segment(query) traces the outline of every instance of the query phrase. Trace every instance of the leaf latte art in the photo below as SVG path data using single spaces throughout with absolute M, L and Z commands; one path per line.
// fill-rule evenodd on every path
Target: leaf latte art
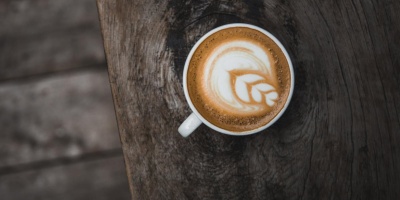
M 268 84 L 267 79 L 260 75 L 258 71 L 246 71 L 242 74 L 240 74 L 239 70 L 233 70 L 228 72 L 231 74 L 232 83 L 234 86 L 233 90 L 234 96 L 238 97 L 239 100 L 246 105 L 251 104 L 260 104 L 260 106 L 265 104 L 269 106 L 273 106 L 278 97 L 278 93 L 277 93 L 275 88 L 270 84 Z M 222 90 L 221 86 L 219 89 Z
M 199 114 L 216 126 L 227 130 L 240 132 L 255 129 L 266 124 L 274 118 L 283 107 L 289 94 L 291 77 L 287 60 L 284 54 L 279 47 L 273 40 L 263 33 L 249 28 L 239 27 L 235 27 L 219 31 L 206 38 L 197 48 L 191 57 L 187 74 L 187 89 L 192 102 Z
M 271 68 L 270 60 L 268 54 L 263 49 L 252 43 L 238 40 L 219 45 L 205 63 L 205 82 L 204 87 L 209 96 L 215 96 L 215 103 L 239 115 L 250 114 L 256 114 L 263 110 L 268 109 L 275 104 L 278 97 L 278 93 L 275 86 L 277 81 L 273 74 L 274 69 Z

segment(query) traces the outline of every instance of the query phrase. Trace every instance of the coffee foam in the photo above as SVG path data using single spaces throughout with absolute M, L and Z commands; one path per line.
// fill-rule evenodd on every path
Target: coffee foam
M 195 107 L 203 117 L 215 125 L 219 127 L 227 130 L 240 132 L 257 128 L 264 125 L 273 119 L 283 107 L 287 99 L 290 88 L 290 73 L 287 61 L 283 53 L 280 49 L 269 37 L 258 31 L 249 28 L 239 27 L 235 27 L 222 30 L 211 35 L 199 45 L 199 46 L 191 58 L 187 81 L 188 91 Z

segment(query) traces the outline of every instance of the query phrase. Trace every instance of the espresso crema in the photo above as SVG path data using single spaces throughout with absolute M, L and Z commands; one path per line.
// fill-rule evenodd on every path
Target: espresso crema
M 257 30 L 245 27 L 230 27 L 214 33 L 205 39 L 198 47 L 193 54 L 190 60 L 187 75 L 187 87 L 189 95 L 194 106 L 201 116 L 216 126 L 229 131 L 238 132 L 242 132 L 256 129 L 270 122 L 284 107 L 290 93 L 291 81 L 291 75 L 288 62 L 284 54 L 281 49 L 273 40 L 263 33 Z

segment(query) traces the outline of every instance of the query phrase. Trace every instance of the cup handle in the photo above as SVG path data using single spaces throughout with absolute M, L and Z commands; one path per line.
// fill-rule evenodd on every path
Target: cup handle
M 188 136 L 198 127 L 202 124 L 202 122 L 193 112 L 180 126 L 178 129 L 178 131 L 183 137 L 187 137 Z

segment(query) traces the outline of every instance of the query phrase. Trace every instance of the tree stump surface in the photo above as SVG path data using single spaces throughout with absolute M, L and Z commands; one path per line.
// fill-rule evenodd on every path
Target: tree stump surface
M 97 0 L 111 86 L 132 199 L 400 199 L 400 36 L 400 1 L 384 0 L 320 1 L 316 0 L 214 1 L 175 0 L 163 1 L 154 0 L 116 1 Z M 219 134 L 202 124 L 189 138 L 182 138 L 176 130 L 191 112 L 185 100 L 182 84 L 182 75 L 185 60 L 191 48 L 201 36 L 214 28 L 225 24 L 238 22 L 251 24 L 261 27 L 275 35 L 287 49 L 292 59 L 295 73 L 295 88 L 291 104 L 278 122 L 263 132 L 251 136 L 237 137 Z

